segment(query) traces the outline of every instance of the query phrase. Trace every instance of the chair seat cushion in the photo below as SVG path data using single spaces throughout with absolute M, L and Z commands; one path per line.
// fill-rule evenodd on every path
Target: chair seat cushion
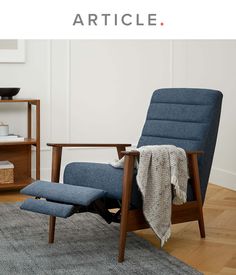
M 21 193 L 41 198 L 45 198 L 48 200 L 52 201 L 72 204 L 79 205 L 88 206 L 94 201 L 100 198 L 104 197 L 106 192 L 104 190 L 87 187 L 62 184 L 44 181 L 35 181 L 35 182 L 27 186 L 21 190 Z
M 42 200 L 30 198 L 26 200 L 25 200 L 21 206 L 19 207 L 24 210 L 40 213 L 43 214 L 50 215 L 58 217 L 66 218 L 70 216 L 74 213 L 75 207 L 75 206 L 67 204 L 64 204 Z
M 102 190 L 106 191 L 105 197 L 112 199 L 121 200 L 122 196 L 123 169 L 115 168 L 109 164 L 97 163 L 78 162 L 74 162 L 68 164 L 65 169 L 64 174 L 64 184 L 83 186 L 102 189 Z M 136 182 L 136 171 L 134 171 L 132 195 L 131 203 L 136 207 L 142 206 L 142 198 Z M 190 184 L 188 184 L 188 189 L 187 200 L 193 200 L 193 192 L 192 188 Z
M 106 197 L 112 199 L 121 200 L 122 196 L 123 169 L 114 168 L 114 167 L 108 164 L 98 163 L 77 162 L 73 162 L 68 164 L 65 169 L 64 174 L 64 183 L 67 184 L 74 185 L 83 186 L 102 189 L 102 190 L 106 191 Z M 136 182 L 136 171 L 134 171 L 133 183 L 132 198 L 132 203 L 136 205 L 141 202 L 141 195 L 138 189 Z

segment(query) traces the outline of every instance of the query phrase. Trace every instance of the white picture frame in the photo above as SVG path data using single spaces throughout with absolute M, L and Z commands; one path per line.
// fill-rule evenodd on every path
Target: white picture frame
M 11 49 L 5 48 L 1 48 L 0 51 L 0 63 L 24 63 L 25 61 L 25 41 L 23 40 L 17 40 L 17 44 L 16 48 Z

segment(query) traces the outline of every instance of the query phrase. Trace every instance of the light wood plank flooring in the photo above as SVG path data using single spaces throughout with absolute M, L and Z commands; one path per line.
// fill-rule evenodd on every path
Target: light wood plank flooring
M 172 227 L 172 236 L 164 247 L 164 249 L 172 255 L 201 271 L 206 275 L 219 274 L 225 275 L 236 274 L 236 192 L 214 185 L 210 184 L 208 190 L 204 208 L 204 212 L 206 231 L 206 239 L 201 239 L 199 234 L 197 222 L 174 225 Z M 21 201 L 25 198 L 24 196 L 14 192 L 7 192 L 3 193 L 0 193 L 0 202 L 10 202 Z M 142 230 L 136 232 L 138 235 L 148 240 L 159 248 L 159 242 L 158 240 L 150 229 Z

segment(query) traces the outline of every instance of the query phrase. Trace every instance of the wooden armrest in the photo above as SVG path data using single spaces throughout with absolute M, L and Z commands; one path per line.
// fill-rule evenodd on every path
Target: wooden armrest
M 53 147 L 53 149 L 57 149 L 55 148 L 62 150 L 63 147 L 98 147 L 111 147 L 116 147 L 119 159 L 122 157 L 121 152 L 123 150 L 125 150 L 125 148 L 131 146 L 132 144 L 115 143 L 109 144 L 103 143 L 105 144 L 95 143 L 47 143 L 47 145 Z
M 128 147 L 132 145 L 130 144 L 118 144 L 120 143 L 114 144 L 116 143 L 112 144 L 107 144 L 91 143 L 47 143 L 48 146 L 57 147 Z

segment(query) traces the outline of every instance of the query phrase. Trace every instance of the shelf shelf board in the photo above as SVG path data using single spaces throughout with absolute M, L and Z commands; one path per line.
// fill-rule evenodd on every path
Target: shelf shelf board
M 36 139 L 29 138 L 25 138 L 24 141 L 20 141 L 4 142 L 0 142 L 0 146 L 15 145 L 36 145 L 37 143 Z
M 11 184 L 4 184 L 0 183 L 0 190 L 18 190 L 23 188 L 36 180 L 32 179 L 34 178 L 26 178 L 28 179 L 21 180 Z
M 25 103 L 38 104 L 36 103 L 40 100 L 36 99 L 17 99 L 5 100 L 1 100 L 0 98 L 0 103 L 23 103 L 21 102 Z

